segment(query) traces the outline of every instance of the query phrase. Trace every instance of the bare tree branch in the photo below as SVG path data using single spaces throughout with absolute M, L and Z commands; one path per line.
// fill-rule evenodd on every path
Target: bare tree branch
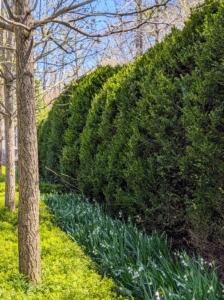
M 86 1 L 79 3 L 75 5 L 72 5 L 72 4 L 58 11 L 49 17 L 39 20 L 35 22 L 34 27 L 35 28 L 42 25 L 46 24 L 50 22 L 54 19 L 66 13 L 83 6 L 91 3 L 97 0 L 86 0 Z M 74 3 L 74 2 L 75 1 L 71 2 Z
M 34 61 L 36 62 L 43 58 L 47 57 L 47 56 L 55 51 L 58 47 L 56 47 L 46 52 L 43 51 L 45 50 L 42 51 L 40 55 L 37 56 Z
M 73 53 L 72 49 L 71 51 L 66 50 L 63 46 L 63 45 L 58 42 L 57 42 L 52 36 L 48 38 L 53 41 L 59 48 L 68 54 L 72 54 Z
M 70 188 L 70 189 L 75 191 L 79 191 L 82 195 L 84 197 L 82 190 L 80 189 L 76 186 L 72 184 L 65 180 L 62 176 L 72 178 L 70 179 L 76 180 L 78 180 L 72 177 L 62 173 L 60 174 L 59 174 L 55 171 L 45 166 L 46 169 L 51 172 L 57 176 L 61 178 L 62 182 L 63 181 L 70 186 L 74 188 L 75 188 L 75 190 Z
M 47 36 L 43 38 L 39 41 L 35 43 L 34 44 L 34 48 L 35 48 L 40 45 L 47 41 L 47 39 L 48 39 L 50 35 Z
M 53 24 L 48 28 L 47 32 L 44 32 L 43 27 L 41 27 L 41 31 L 42 35 L 41 40 L 35 43 L 34 44 L 34 48 L 38 46 L 43 43 L 45 43 L 48 39 L 50 37 L 51 33 L 50 34 L 52 27 L 55 25 Z M 57 28 L 56 26 L 56 28 L 55 31 Z
M 17 26 L 21 27 L 27 30 L 27 31 L 31 31 L 32 28 L 29 27 L 19 22 L 13 21 L 6 18 L 1 15 L 0 16 L 0 20 L 1 18 L 4 22 L 0 22 L 0 26 L 1 28 L 9 31 L 14 32 L 13 26 Z M 12 25 L 12 26 L 7 25 L 9 24 Z M 4 21 L 5 22 L 7 23 L 5 25 Z M 2 27 L 3 26 L 5 27 Z
M 0 70 L 0 77 L 6 80 L 6 79 L 5 75 L 1 69 Z M 2 84 L 1 83 L 1 85 L 2 85 Z
M 149 19 L 144 20 L 142 23 L 138 24 L 135 26 L 130 26 L 129 28 L 123 29 L 113 30 L 114 26 L 111 28 L 112 26 L 111 25 L 108 31 L 101 34 L 92 34 L 82 30 L 79 28 L 75 26 L 70 24 L 71 20 L 65 21 L 66 20 L 55 19 L 50 22 L 58 23 L 76 31 L 77 32 L 85 36 L 90 37 L 97 37 L 95 38 L 105 37 L 114 34 L 122 33 L 132 31 L 139 28 L 145 24 L 163 24 L 165 23 L 157 22 L 152 22 L 147 20 Z M 129 21 L 128 23 L 130 23 Z M 167 23 L 166 24 L 167 26 Z
M 36 0 L 33 6 L 30 10 L 30 13 L 34 11 L 35 10 L 37 6 L 38 0 Z
M 19 21 L 19 18 L 15 16 L 10 7 L 7 0 L 3 0 L 4 3 L 7 11 L 9 15 L 10 18 L 16 21 Z
M 8 117 L 10 115 L 4 112 L 5 111 L 0 110 L 0 114 L 1 114 Z
M 12 115 L 12 114 L 8 109 L 3 103 L 4 102 L 0 101 L 0 105 L 8 112 L 4 114 L 7 115 L 13 116 Z
M 172 0 L 166 0 L 164 3 L 152 5 L 143 9 L 139 10 L 141 11 L 136 12 L 136 10 L 132 11 L 133 12 L 121 13 L 102 12 L 87 14 L 82 14 L 78 12 L 74 12 L 77 13 L 75 14 L 82 15 L 82 17 L 70 20 L 70 22 L 75 22 L 85 18 L 101 16 L 113 16 L 120 17 L 136 15 L 138 13 L 143 13 L 160 7 L 164 7 Z M 55 22 L 59 23 L 57 17 L 58 17 L 68 12 L 72 13 L 73 10 L 77 8 L 85 5 L 95 1 L 96 0 L 88 0 L 73 6 L 71 5 L 64 8 L 47 18 L 39 20 L 35 22 L 33 28 L 36 28 L 42 25 L 46 24 L 50 22 Z
M 8 74 L 10 74 L 11 78 L 12 81 L 16 79 L 16 77 L 11 71 L 8 67 L 7 64 L 9 63 L 3 63 L 2 61 L 1 65 L 5 66 L 3 67 L 7 69 Z M 6 79 L 6 76 L 5 77 Z
M 8 30 L 6 31 L 14 32 L 13 26 L 10 26 L 8 23 L 0 22 L 0 28 L 3 29 Z M 1 15 L 0 18 L 2 17 Z
M 16 51 L 16 48 L 14 48 L 10 46 L 5 45 L 5 46 L 0 45 L 0 49 L 3 49 L 12 51 Z

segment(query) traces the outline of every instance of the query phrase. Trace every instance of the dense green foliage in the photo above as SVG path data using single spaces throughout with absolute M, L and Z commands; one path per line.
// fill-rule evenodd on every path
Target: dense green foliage
M 80 95 L 85 95 L 88 100 L 81 96 L 69 111 L 71 115 L 69 121 L 65 120 L 59 131 L 60 138 L 64 133 L 64 146 L 52 168 L 59 168 L 71 179 L 71 183 L 86 196 L 104 203 L 111 212 L 117 213 L 121 210 L 141 225 L 153 230 L 154 228 L 164 231 L 181 234 L 193 232 L 196 237 L 219 241 L 224 239 L 223 227 L 224 223 L 223 197 L 224 193 L 223 178 L 224 158 L 224 69 L 223 63 L 224 53 L 224 1 L 206 0 L 205 6 L 195 11 L 182 31 L 175 29 L 162 43 L 157 44 L 144 55 L 114 74 L 102 87 L 90 95 L 87 84 L 80 88 Z M 46 157 L 55 155 L 49 147 L 49 138 L 41 137 L 39 145 L 41 153 L 40 163 L 41 167 Z M 55 122 L 51 113 L 45 124 Z
M 192 72 L 190 76 L 186 75 L 182 81 L 183 103 L 183 112 L 182 123 L 185 129 L 186 145 L 185 149 L 186 153 L 182 160 L 182 170 L 187 184 L 190 203 L 190 207 L 194 207 L 194 211 L 191 208 L 189 217 L 200 235 L 214 237 L 223 239 L 224 235 L 223 228 L 224 221 L 223 200 L 224 188 L 223 184 L 224 166 L 224 66 L 223 62 L 224 56 L 224 40 L 223 36 L 224 22 L 224 13 L 223 0 L 221 5 L 217 13 L 212 16 L 210 21 L 207 17 L 203 25 L 203 43 L 198 43 L 195 49 L 195 55 L 196 67 Z
M 79 181 L 79 185 L 85 195 L 89 197 L 93 197 L 99 200 L 106 198 L 107 203 L 114 202 L 114 198 L 116 190 L 123 181 L 122 174 L 125 167 L 123 160 L 125 146 L 130 130 L 129 125 L 132 117 L 130 111 L 134 111 L 136 103 L 138 99 L 138 82 L 140 78 L 139 73 L 135 65 L 131 65 L 126 67 L 109 79 L 100 92 L 93 100 L 91 109 L 89 110 L 85 126 L 80 136 L 81 144 L 79 156 L 80 160 Z M 130 198 L 129 203 L 130 206 Z
M 79 134 L 85 124 L 85 117 L 91 104 L 91 101 L 94 96 L 101 88 L 103 84 L 118 68 L 108 67 L 99 67 L 95 72 L 83 77 L 69 86 L 67 90 L 56 99 L 47 119 L 40 124 L 38 128 L 39 157 L 40 165 L 40 175 L 43 180 L 52 182 L 56 182 L 61 179 L 51 171 L 55 171 L 58 175 L 61 171 L 66 174 L 65 181 L 70 181 L 68 176 L 75 178 L 76 176 L 76 168 L 78 163 L 77 158 L 77 154 L 79 150 Z M 59 166 L 59 161 L 61 158 L 61 169 Z M 63 150 L 63 157 L 62 154 L 62 148 Z M 65 134 L 63 139 L 64 132 Z
M 42 194 L 49 193 L 53 193 L 58 194 L 65 193 L 67 192 L 67 188 L 62 184 L 43 183 L 40 183 L 39 188 L 41 194 L 44 193 Z
M 42 202 L 40 206 L 40 223 L 41 245 L 42 271 L 42 283 L 33 288 L 22 275 L 18 272 L 18 252 L 17 229 L 17 212 L 10 212 L 4 205 L 4 183 L 0 181 L 0 228 L 1 232 L 0 239 L 0 299 L 7 300 L 64 300 L 79 300 L 126 299 L 118 295 L 113 290 L 117 289 L 112 280 L 97 274 L 96 267 L 84 253 L 82 249 L 54 224 L 55 222 L 53 217 Z
M 189 300 L 195 299 L 200 300 L 212 300 L 221 299 L 222 295 L 222 288 L 212 263 L 206 264 L 202 258 L 191 258 L 185 253 L 171 253 L 164 237 L 159 237 L 155 234 L 150 237 L 140 231 L 129 222 L 126 224 L 118 220 L 114 220 L 104 214 L 101 208 L 96 204 L 91 204 L 87 201 L 82 201 L 80 197 L 75 194 L 70 194 L 58 196 L 53 194 L 42 197 L 44 201 L 54 213 L 59 224 L 73 239 L 82 245 L 86 246 L 86 251 L 99 265 L 100 270 L 105 274 L 112 277 L 119 282 L 121 294 L 132 296 L 137 300 L 151 300 L 156 298 L 154 296 L 157 290 L 163 300 L 178 300 L 182 299 Z
M 48 115 L 48 118 L 42 120 L 38 128 L 38 142 L 40 146 L 38 152 L 40 162 L 39 167 L 40 175 L 42 179 L 48 178 L 48 181 L 57 182 L 58 180 L 57 176 L 46 168 L 47 167 L 57 173 L 59 172 L 59 159 L 61 155 L 62 148 L 64 144 L 62 137 L 67 127 L 67 120 L 71 114 L 69 110 L 69 106 L 73 91 L 75 89 L 75 85 L 73 83 L 65 92 L 56 99 L 53 106 Z
M 35 102 L 36 120 L 36 121 L 38 125 L 40 121 L 45 114 L 48 109 L 46 106 L 46 103 L 44 101 L 44 94 L 43 90 L 42 83 L 41 81 L 35 78 L 35 91 L 34 89 L 35 97 Z
M 67 180 L 72 182 L 73 186 L 77 186 L 76 178 L 77 178 L 79 166 L 80 135 L 86 122 L 86 118 L 91 105 L 92 100 L 94 97 L 100 90 L 105 81 L 115 73 L 120 68 L 113 68 L 109 66 L 104 67 L 98 67 L 96 71 L 87 76 L 83 78 L 81 84 L 78 84 L 76 89 L 72 97 L 72 101 L 70 107 L 71 116 L 68 121 L 68 127 L 64 134 L 65 148 L 64 146 L 60 164 L 62 173 L 64 173 L 68 176 L 70 177 L 70 181 L 68 177 Z

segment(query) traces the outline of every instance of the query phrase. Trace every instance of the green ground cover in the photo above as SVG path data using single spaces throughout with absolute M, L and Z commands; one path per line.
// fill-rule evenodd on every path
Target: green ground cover
M 37 300 L 41 299 L 48 300 L 84 300 L 93 299 L 98 300 L 105 299 L 126 299 L 118 295 L 114 292 L 115 288 L 114 282 L 105 276 L 103 277 L 97 273 L 94 263 L 84 253 L 82 248 L 73 241 L 62 231 L 54 225 L 53 218 L 49 213 L 43 202 L 40 205 L 40 220 L 42 268 L 42 283 L 34 288 L 28 284 L 23 276 L 19 274 L 18 269 L 17 229 L 17 210 L 13 213 L 4 208 L 4 182 L 0 182 L 0 276 L 0 299 L 9 300 Z
M 130 221 L 125 223 L 120 220 L 114 220 L 104 213 L 97 203 L 93 204 L 83 200 L 76 194 L 59 195 L 55 194 L 50 194 L 41 197 L 55 215 L 59 225 L 77 242 L 81 245 L 85 246 L 88 253 L 97 263 L 102 273 L 114 278 L 121 286 L 120 291 L 123 295 L 132 296 L 138 300 L 150 300 L 154 299 L 165 300 L 219 300 L 223 298 L 224 290 L 216 273 L 214 262 L 206 262 L 202 257 L 190 257 L 184 252 L 171 253 L 166 239 L 155 234 L 150 237 L 137 229 Z M 156 294 L 160 296 L 155 297 Z

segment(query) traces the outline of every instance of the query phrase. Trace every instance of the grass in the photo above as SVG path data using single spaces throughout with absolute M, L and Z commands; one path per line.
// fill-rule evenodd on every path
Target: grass
M 206 262 L 200 257 L 189 257 L 185 252 L 181 252 L 172 253 L 169 249 L 166 239 L 155 234 L 150 237 L 140 231 L 128 221 L 127 225 L 119 220 L 114 220 L 107 216 L 97 204 L 92 204 L 87 201 L 82 201 L 79 196 L 74 194 L 60 195 L 53 194 L 42 196 L 44 201 L 55 215 L 61 228 L 76 241 L 81 245 L 86 246 L 86 252 L 97 262 L 101 273 L 113 277 L 121 287 L 119 292 L 123 295 L 132 296 L 136 299 L 141 300 L 165 299 L 170 300 L 221 300 L 224 292 L 215 269 L 214 262 Z
M 126 299 L 118 295 L 114 292 L 116 287 L 113 281 L 105 276 L 101 276 L 97 271 L 95 265 L 87 255 L 85 255 L 83 249 L 60 229 L 54 225 L 54 218 L 49 212 L 42 201 L 40 204 L 40 223 L 42 266 L 42 282 L 34 288 L 28 283 L 23 275 L 19 274 L 18 269 L 17 229 L 17 212 L 10 212 L 4 206 L 4 182 L 0 181 L 0 229 L 1 233 L 0 238 L 0 299 L 9 300 L 27 300 L 33 299 L 37 300 L 41 299 L 48 300 L 86 300 L 93 299 L 97 300 L 108 299 Z

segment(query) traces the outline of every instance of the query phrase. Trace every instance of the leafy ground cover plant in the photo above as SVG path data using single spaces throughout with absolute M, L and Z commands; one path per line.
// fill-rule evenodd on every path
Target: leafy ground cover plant
M 115 286 L 114 282 L 105 276 L 103 277 L 97 273 L 94 263 L 86 256 L 81 248 L 75 243 L 62 231 L 52 223 L 52 217 L 42 201 L 41 203 L 40 220 L 42 259 L 42 283 L 33 288 L 17 270 L 18 262 L 17 237 L 17 212 L 11 213 L 3 206 L 4 200 L 4 183 L 0 181 L 0 229 L 1 233 L 0 238 L 0 299 L 9 300 L 47 300 L 86 300 L 93 299 L 97 300 L 106 299 L 126 299 L 118 295 L 114 292 Z
M 87 251 L 98 264 L 101 272 L 107 276 L 111 276 L 120 284 L 120 294 L 140 299 L 149 300 L 155 299 L 184 300 L 217 300 L 222 298 L 223 288 L 216 273 L 214 263 L 204 261 L 203 258 L 189 257 L 185 252 L 181 253 L 180 252 L 172 253 L 164 236 L 160 237 L 156 234 L 150 237 L 140 231 L 129 221 L 126 224 L 119 219 L 115 220 L 106 215 L 97 203 L 92 204 L 87 201 L 83 201 L 78 195 L 74 194 L 60 195 L 52 194 L 42 196 L 43 201 L 48 205 L 50 209 L 55 215 L 61 228 L 65 231 L 76 241 L 81 245 L 85 246 Z

